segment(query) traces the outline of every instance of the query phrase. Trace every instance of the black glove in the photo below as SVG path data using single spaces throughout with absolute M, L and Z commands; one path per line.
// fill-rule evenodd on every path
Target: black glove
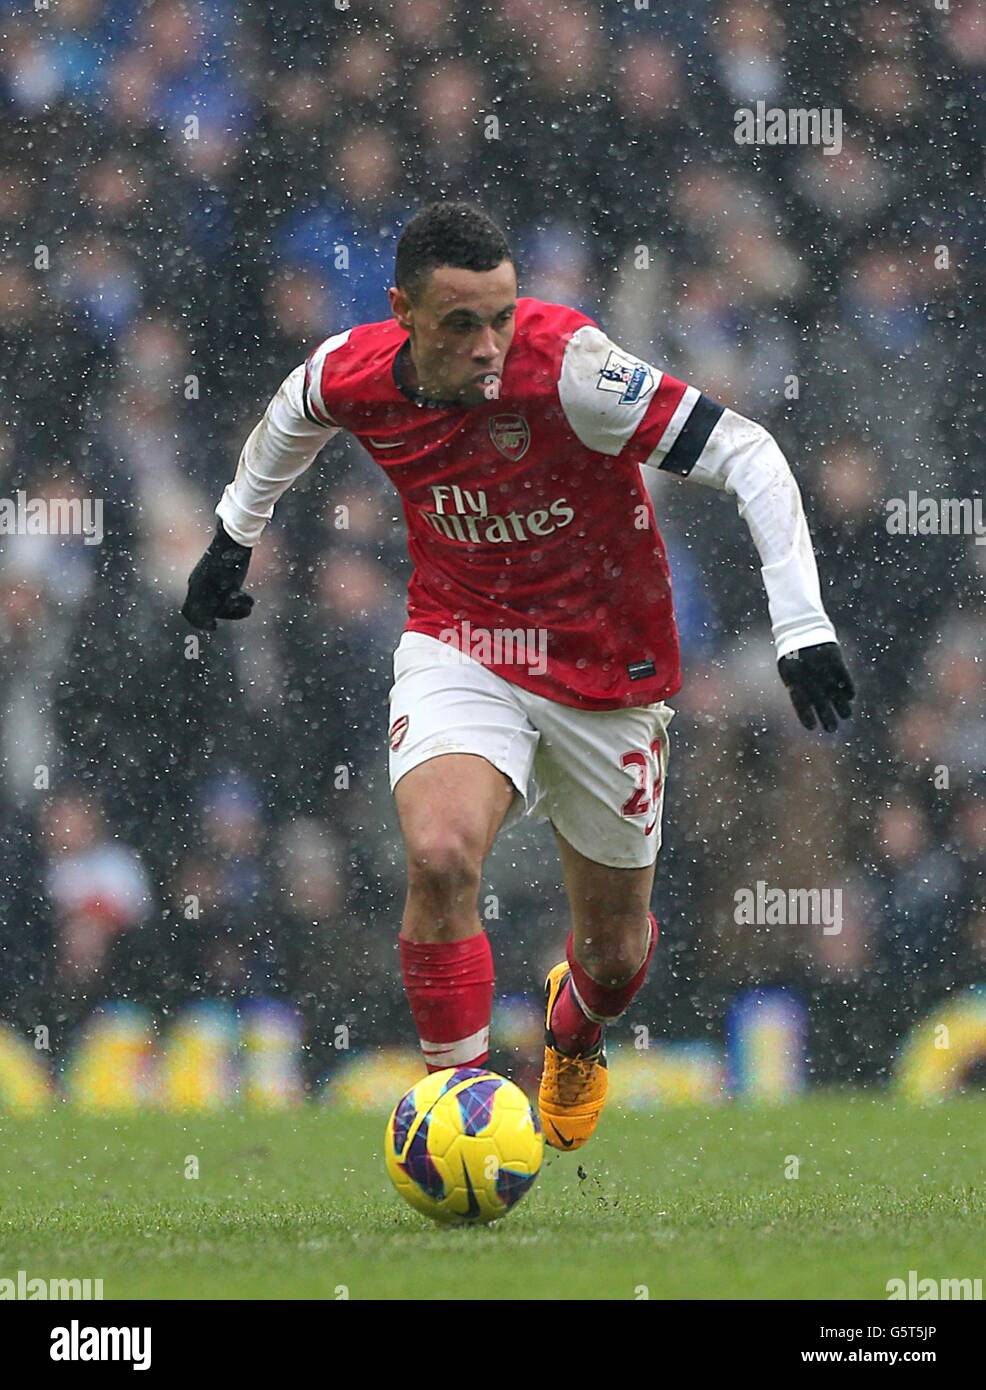
M 845 665 L 838 643 L 828 642 L 807 647 L 783 657 L 777 662 L 780 675 L 790 694 L 792 702 L 802 724 L 809 730 L 816 726 L 816 712 L 826 732 L 834 732 L 839 724 L 836 715 L 845 720 L 852 717 L 851 703 L 855 696 L 854 684 Z
M 217 630 L 217 618 L 234 620 L 248 617 L 255 600 L 241 589 L 249 564 L 251 549 L 241 545 L 228 536 L 220 520 L 214 539 L 191 573 L 185 603 L 180 612 L 192 626 L 209 632 Z

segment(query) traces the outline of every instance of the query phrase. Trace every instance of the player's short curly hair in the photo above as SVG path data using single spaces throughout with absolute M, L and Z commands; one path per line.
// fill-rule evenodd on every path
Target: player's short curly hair
M 503 232 L 481 208 L 468 202 L 435 202 L 421 209 L 402 230 L 396 250 L 395 279 L 397 287 L 414 297 L 431 271 L 441 266 L 480 271 L 492 270 L 504 261 L 513 259 L 511 249 Z

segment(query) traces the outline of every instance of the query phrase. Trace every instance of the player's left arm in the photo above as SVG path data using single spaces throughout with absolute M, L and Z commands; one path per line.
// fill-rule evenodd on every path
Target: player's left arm
M 829 733 L 837 729 L 838 719 L 850 719 L 855 691 L 831 621 L 824 610 L 816 561 L 797 480 L 777 442 L 764 427 L 694 391 L 693 405 L 683 396 L 679 431 L 665 435 L 644 462 L 671 475 L 733 494 L 750 532 L 760 559 L 780 673 L 802 725 L 813 730 L 817 718 Z
M 819 720 L 826 731 L 835 731 L 839 718 L 850 719 L 855 690 L 822 600 L 818 572 L 799 488 L 784 454 L 768 430 L 617 347 L 596 325 L 586 325 L 573 335 L 566 349 L 558 390 L 567 418 L 584 444 L 613 456 L 630 446 L 641 463 L 678 477 L 733 494 L 759 553 L 780 673 L 802 725 L 812 730 Z

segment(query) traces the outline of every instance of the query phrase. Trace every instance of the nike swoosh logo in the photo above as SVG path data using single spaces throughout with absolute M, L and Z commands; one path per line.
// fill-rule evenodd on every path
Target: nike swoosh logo
M 473 1219 L 480 1215 L 480 1208 L 467 1170 L 463 1160 L 463 1173 L 466 1185 L 468 1197 L 468 1205 L 466 1214 L 466 1218 Z
M 401 447 L 405 441 L 389 442 L 378 441 L 369 437 L 368 441 L 371 446 L 378 449 L 391 449 Z
M 565 1149 L 572 1148 L 575 1142 L 573 1139 L 567 1139 L 561 1135 L 551 1120 L 548 1121 L 555 1135 Z

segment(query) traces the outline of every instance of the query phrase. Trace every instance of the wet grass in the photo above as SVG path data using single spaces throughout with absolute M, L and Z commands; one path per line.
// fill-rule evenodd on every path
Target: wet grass
M 887 1298 L 887 1281 L 917 1270 L 919 1277 L 986 1278 L 986 1099 L 970 1096 L 922 1109 L 870 1095 L 826 1095 L 778 1107 L 669 1108 L 656 1114 L 608 1111 L 597 1139 L 576 1155 L 548 1154 L 541 1176 L 524 1202 L 491 1228 L 445 1229 L 431 1225 L 402 1204 L 389 1185 L 382 1162 L 383 1120 L 316 1106 L 274 1115 L 86 1117 L 64 1106 L 41 1118 L 0 1118 L 0 1277 L 103 1278 L 106 1298 L 293 1298 L 468 1299 Z

